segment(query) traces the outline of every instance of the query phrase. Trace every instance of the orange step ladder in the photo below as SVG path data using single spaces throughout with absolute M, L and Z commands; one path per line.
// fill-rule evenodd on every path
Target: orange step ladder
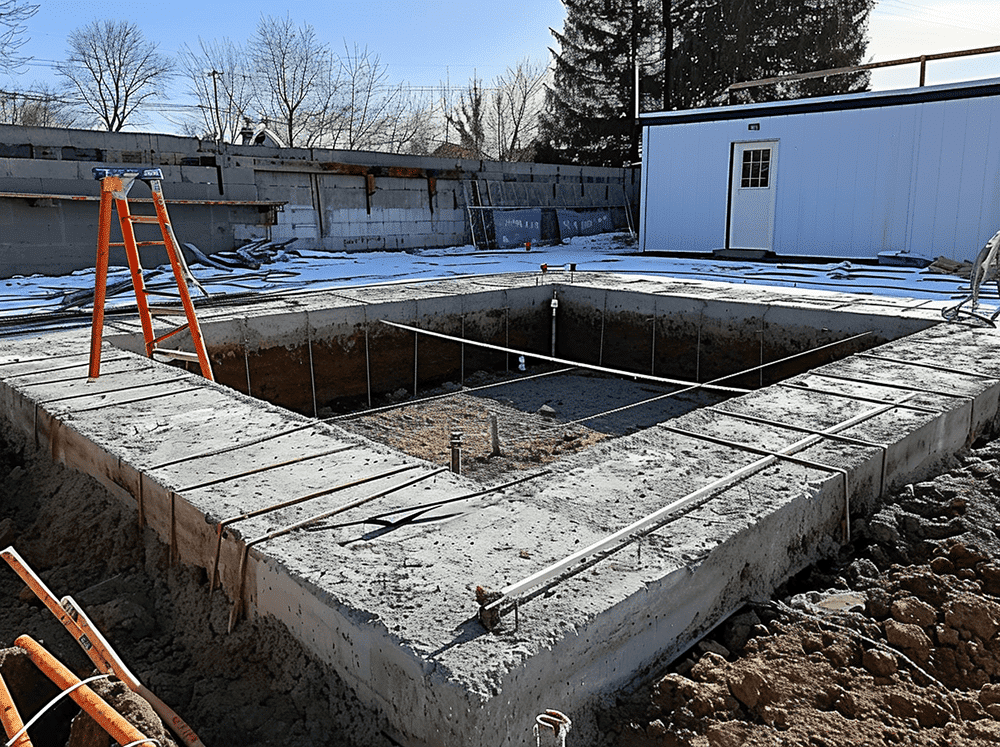
M 90 379 L 99 377 L 106 290 L 110 246 L 124 246 L 127 258 L 140 317 L 147 357 L 157 355 L 168 358 L 199 363 L 202 375 L 209 380 L 215 380 L 188 286 L 193 284 L 204 292 L 191 274 L 172 229 L 160 183 L 163 178 L 161 168 L 93 168 L 94 177 L 101 181 L 101 193 L 89 373 Z M 177 286 L 182 309 L 151 307 L 148 297 L 155 294 L 146 290 L 138 250 L 140 246 L 161 245 L 165 247 Z M 150 187 L 156 215 L 132 215 L 129 208 L 128 193 L 137 179 Z M 185 330 L 190 331 L 194 352 L 161 348 L 160 343 Z M 180 316 L 186 316 L 186 323 L 159 335 L 154 332 L 152 316 Z M 158 224 L 163 241 L 136 241 L 134 224 Z M 123 240 L 120 244 L 110 242 L 111 218 L 113 208 L 118 214 Z

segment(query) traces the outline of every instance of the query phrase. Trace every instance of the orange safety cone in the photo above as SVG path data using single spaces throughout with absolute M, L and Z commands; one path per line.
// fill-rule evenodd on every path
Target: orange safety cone
M 36 641 L 29 636 L 23 635 L 15 640 L 14 645 L 25 650 L 32 661 L 61 691 L 69 691 L 68 696 L 82 708 L 116 741 L 122 745 L 141 745 L 146 743 L 151 747 L 158 742 L 144 736 L 129 722 L 109 705 L 87 685 L 81 684 L 81 680 Z

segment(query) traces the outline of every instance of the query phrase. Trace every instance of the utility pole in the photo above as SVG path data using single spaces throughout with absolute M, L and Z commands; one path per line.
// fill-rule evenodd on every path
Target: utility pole
M 222 130 L 221 115 L 219 109 L 217 78 L 223 74 L 213 68 L 209 73 L 213 81 L 214 105 L 214 117 L 216 125 L 216 140 L 217 144 L 221 143 L 222 137 Z
M 639 155 L 639 129 L 637 117 L 641 110 L 640 95 L 641 76 L 639 69 L 639 57 L 638 53 L 639 35 L 639 0 L 631 0 L 631 16 L 629 64 L 630 69 L 634 71 L 636 78 L 636 83 L 633 89 L 633 115 L 630 133 L 629 163 L 637 162 Z
M 663 78 L 663 111 L 669 111 L 671 106 L 672 68 L 672 61 L 674 38 L 671 8 L 672 0 L 662 0 L 662 22 L 664 31 L 663 48 L 664 69 Z

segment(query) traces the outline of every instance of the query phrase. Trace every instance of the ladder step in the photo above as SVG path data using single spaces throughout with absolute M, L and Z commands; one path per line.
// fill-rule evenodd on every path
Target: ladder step
M 149 310 L 152 315 L 165 316 L 186 316 L 186 312 L 183 308 L 169 307 L 162 307 L 148 306 Z
M 129 221 L 135 223 L 141 223 L 158 224 L 159 220 L 157 216 L 139 215 L 129 215 L 128 218 Z
M 154 348 L 152 352 L 163 356 L 169 358 L 193 362 L 200 362 L 197 354 L 185 351 L 172 349 Z
M 147 297 L 170 298 L 175 299 L 180 298 L 180 293 L 173 293 L 162 291 L 148 290 L 144 292 Z

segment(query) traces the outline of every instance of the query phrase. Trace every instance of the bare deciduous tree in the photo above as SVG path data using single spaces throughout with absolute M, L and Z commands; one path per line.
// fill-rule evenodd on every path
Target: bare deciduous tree
M 406 153 L 416 155 L 429 155 L 432 150 L 432 143 L 437 125 L 437 110 L 432 101 L 425 98 L 421 99 L 408 90 L 401 100 L 401 106 L 397 115 L 389 119 L 384 135 L 384 146 L 380 149 L 392 153 Z
M 387 68 L 369 49 L 345 44 L 343 55 L 334 55 L 326 45 L 318 41 L 311 25 L 298 26 L 290 19 L 261 18 L 245 58 L 238 45 L 227 42 L 200 42 L 200 51 L 182 50 L 181 66 L 200 102 L 200 115 L 184 124 L 191 135 L 222 131 L 222 138 L 234 143 L 245 118 L 270 123 L 288 146 L 421 153 L 429 153 L 437 114 L 435 106 L 403 84 L 391 84 Z
M 32 90 L 22 91 L 0 91 L 0 123 L 11 125 L 66 128 L 74 126 L 76 119 L 67 101 L 61 98 L 54 92 L 42 85 Z
M 413 146 L 427 128 L 431 107 L 413 95 L 404 84 L 388 84 L 388 69 L 380 60 L 378 55 L 355 45 L 353 51 L 345 46 L 345 54 L 340 60 L 340 77 L 341 87 L 336 105 L 332 108 L 328 134 L 330 147 L 372 151 L 401 152 Z
M 486 154 L 487 147 L 486 132 L 486 108 L 487 104 L 484 99 L 484 91 L 481 80 L 474 75 L 470 81 L 467 89 L 461 93 L 458 104 L 449 112 L 445 112 L 445 119 L 447 124 L 454 127 L 459 137 L 459 144 L 468 150 L 471 158 L 483 158 Z
M 80 109 L 109 131 L 119 131 L 149 104 L 150 100 L 164 94 L 165 86 L 173 76 L 174 64 L 170 59 L 158 53 L 156 44 L 148 41 L 136 25 L 125 21 L 92 21 L 70 33 L 68 40 L 69 47 L 67 60 L 57 65 L 57 71 L 64 78 L 69 94 Z
M 180 68 L 189 81 L 191 93 L 198 99 L 200 114 L 197 129 L 202 133 L 212 133 L 225 142 L 235 142 L 245 121 L 253 112 L 252 105 L 255 92 L 252 71 L 247 68 L 247 54 L 243 48 L 227 39 L 207 42 L 199 38 L 199 48 L 196 52 L 184 44 L 180 52 Z
M 22 0 L 0 0 L 0 69 L 9 72 L 15 72 L 21 69 L 26 59 L 17 55 L 17 51 L 28 41 L 24 36 L 25 22 L 37 12 L 39 6 L 26 3 Z
M 304 139 L 310 139 L 317 119 L 323 119 L 329 92 L 329 82 L 337 78 L 331 69 L 332 59 L 328 47 L 317 39 L 313 27 L 307 24 L 296 27 L 290 18 L 262 17 L 250 47 L 255 72 L 259 77 L 258 106 L 262 114 L 281 126 L 288 146 L 300 145 Z
M 490 111 L 486 121 L 496 147 L 497 158 L 501 161 L 511 161 L 522 160 L 526 156 L 530 158 L 529 147 L 538 134 L 540 118 L 544 105 L 544 87 L 547 71 L 544 64 L 525 59 L 495 79 L 492 86 Z
M 544 105 L 544 84 L 547 73 L 545 65 L 525 59 L 499 76 L 486 88 L 476 76 L 471 79 L 466 89 L 461 92 L 458 104 L 445 113 L 445 124 L 455 128 L 459 138 L 459 143 L 474 158 L 495 158 L 500 161 L 519 160 L 532 157 L 530 146 L 538 134 L 540 116 Z

